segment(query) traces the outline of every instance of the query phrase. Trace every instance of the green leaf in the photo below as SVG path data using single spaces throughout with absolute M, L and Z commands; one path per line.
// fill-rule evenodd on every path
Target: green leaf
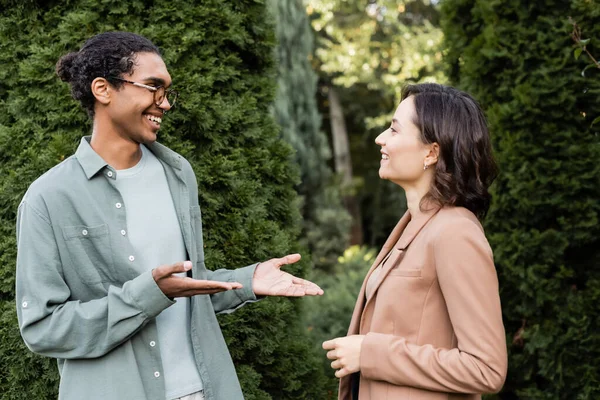
M 597 123 L 600 122 L 600 116 L 599 116 L 595 118 L 592 122 L 590 126 L 592 126 Z
M 576 60 L 579 58 L 583 50 L 582 48 L 578 48 L 574 50 L 574 56 Z
M 590 39 L 583 39 L 578 42 L 583 46 L 587 45 L 590 41 Z

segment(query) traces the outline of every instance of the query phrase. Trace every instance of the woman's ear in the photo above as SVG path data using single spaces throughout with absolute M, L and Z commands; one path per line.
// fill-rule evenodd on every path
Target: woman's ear
M 428 150 L 428 151 L 426 156 L 424 160 L 425 165 L 431 166 L 437 163 L 439 155 L 439 149 L 440 151 L 439 144 L 435 142 L 428 145 L 427 144 Z
M 91 90 L 93 94 L 97 101 L 104 105 L 108 105 L 110 103 L 110 99 L 112 88 L 109 84 L 107 80 L 104 78 L 99 77 L 94 79 L 91 84 Z

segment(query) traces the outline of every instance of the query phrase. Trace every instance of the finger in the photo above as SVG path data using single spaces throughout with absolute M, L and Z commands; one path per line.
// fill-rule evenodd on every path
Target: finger
M 336 350 L 332 350 L 328 352 L 326 356 L 329 359 L 337 359 L 337 352 Z
M 334 369 L 340 369 L 342 366 L 341 362 L 338 360 L 336 360 L 331 363 L 331 368 Z
M 169 265 L 162 265 L 154 268 L 153 273 L 153 277 L 158 278 L 164 278 L 178 272 L 184 272 L 184 261 Z
M 338 378 L 341 378 L 347 375 L 348 375 L 349 371 L 345 368 L 343 368 L 335 372 L 335 376 Z
M 192 263 L 189 261 L 184 261 L 169 265 L 162 265 L 153 269 L 152 271 L 152 275 L 155 280 L 167 278 L 176 273 L 185 272 L 192 268 Z
M 305 295 L 308 296 L 321 296 L 325 292 L 312 289 L 307 289 L 309 290 L 305 290 Z
M 293 285 L 288 289 L 291 293 L 287 296 L 300 297 L 308 295 L 309 295 L 313 296 L 318 294 L 319 293 L 317 290 L 313 289 L 307 288 L 301 285 Z M 293 287 L 293 293 L 291 290 Z
M 225 289 L 203 289 L 201 290 L 188 290 L 181 293 L 178 297 L 190 297 L 198 295 L 210 295 L 226 291 Z
M 305 291 L 303 287 L 294 285 L 289 286 L 286 290 L 285 296 L 292 297 L 301 297 L 305 295 Z
M 295 284 L 302 285 L 307 293 L 307 294 L 312 295 L 322 295 L 324 292 L 319 286 L 312 282 L 304 279 L 293 276 L 292 277 L 292 282 Z
M 304 287 L 303 289 L 306 295 L 312 296 L 323 295 L 323 290 L 319 288 L 308 287 Z
M 335 339 L 331 339 L 333 340 L 326 341 L 322 343 L 322 348 L 326 350 L 335 349 Z
M 183 262 L 179 262 L 167 267 L 165 272 L 167 272 L 167 276 L 168 275 L 176 273 L 185 272 L 189 271 L 192 267 L 192 265 L 191 261 L 181 261 Z
M 225 282 L 219 281 L 201 280 L 190 278 L 183 278 L 186 282 L 187 286 L 186 290 L 230 290 L 240 288 L 243 286 L 240 283 L 236 282 Z
M 226 291 L 243 287 L 240 283 L 236 282 L 205 281 L 197 280 L 189 278 L 181 278 L 186 280 L 192 281 L 191 287 L 182 292 L 181 297 L 186 297 L 198 295 L 210 295 Z M 197 283 L 200 282 L 200 285 Z
M 292 264 L 297 262 L 301 259 L 301 255 L 297 253 L 293 253 L 295 254 L 289 254 L 282 258 L 276 259 L 276 264 L 279 268 L 280 267 L 284 265 Z

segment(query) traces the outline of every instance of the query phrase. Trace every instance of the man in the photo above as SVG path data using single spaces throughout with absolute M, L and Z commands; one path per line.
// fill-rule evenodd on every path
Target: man
M 156 46 L 141 36 L 123 32 L 109 32 L 92 37 L 78 52 L 67 54 L 57 63 L 57 75 L 71 85 L 72 96 L 81 102 L 93 121 L 92 136 L 83 138 L 75 154 L 47 172 L 30 186 L 19 207 L 17 226 L 18 246 L 16 292 L 19 326 L 25 343 L 36 353 L 57 358 L 61 376 L 59 399 L 96 399 L 151 400 L 192 399 L 243 399 L 233 364 L 215 316 L 218 312 L 230 312 L 262 296 L 279 295 L 288 296 L 321 295 L 323 291 L 314 284 L 281 271 L 280 266 L 300 260 L 297 254 L 234 270 L 208 271 L 204 264 L 201 218 L 196 180 L 190 165 L 184 158 L 156 142 L 162 119 L 176 100 L 177 93 L 170 89 L 171 78 Z

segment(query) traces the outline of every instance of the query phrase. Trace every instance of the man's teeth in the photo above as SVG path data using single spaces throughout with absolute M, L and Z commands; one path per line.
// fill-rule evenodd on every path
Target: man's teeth
M 148 120 L 153 121 L 159 124 L 161 124 L 162 120 L 160 117 L 158 117 L 151 115 L 146 115 L 147 119 L 150 119 Z
M 389 160 L 389 156 L 385 154 L 382 154 L 382 159 L 385 160 Z

